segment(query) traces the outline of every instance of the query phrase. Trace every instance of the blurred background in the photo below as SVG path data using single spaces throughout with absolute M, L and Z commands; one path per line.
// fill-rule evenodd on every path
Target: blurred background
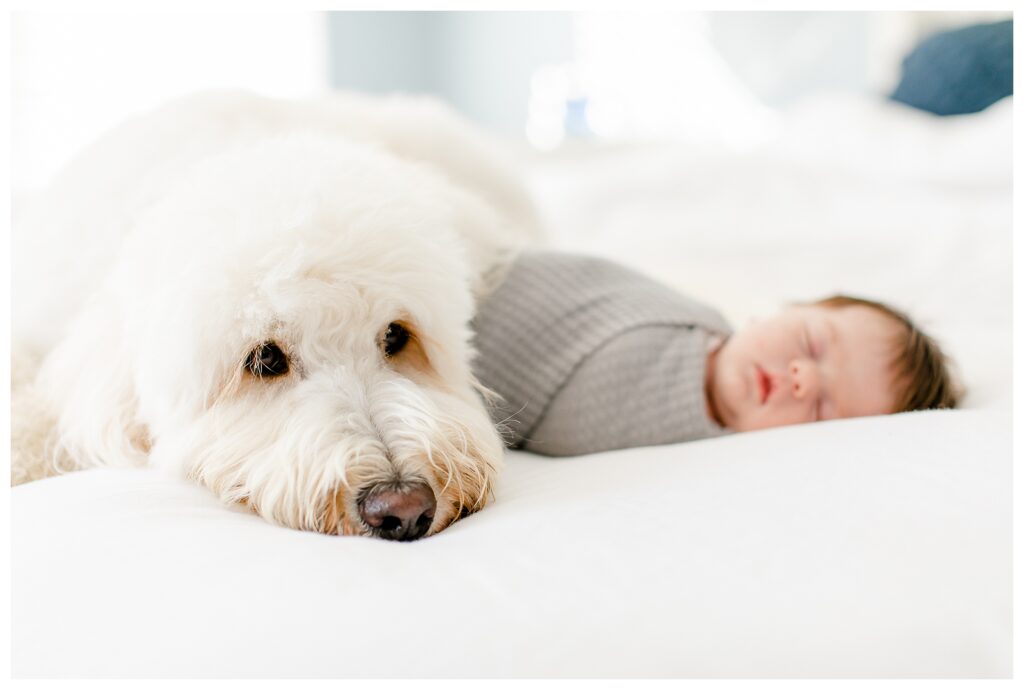
M 552 246 L 614 258 L 716 307 L 736 326 L 785 304 L 842 292 L 885 301 L 912 314 L 964 366 L 971 407 L 1009 401 L 1012 310 L 1012 17 L 1010 12 L 436 12 L 13 14 L 12 177 L 16 213 L 74 152 L 124 118 L 196 89 L 239 87 L 273 96 L 304 97 L 336 89 L 433 93 L 497 136 L 524 162 L 524 180 L 537 203 Z
M 777 111 L 825 89 L 886 95 L 898 86 L 902 58 L 924 38 L 942 30 L 1008 19 L 1009 12 L 708 12 L 704 13 L 400 12 L 256 13 L 173 13 L 103 14 L 14 13 L 13 18 L 13 183 L 17 191 L 38 187 L 82 145 L 125 117 L 192 90 L 215 87 L 242 87 L 277 96 L 307 96 L 335 87 L 373 92 L 406 91 L 436 94 L 491 131 L 544 152 L 587 139 L 604 141 L 675 138 L 748 149 L 778 135 Z

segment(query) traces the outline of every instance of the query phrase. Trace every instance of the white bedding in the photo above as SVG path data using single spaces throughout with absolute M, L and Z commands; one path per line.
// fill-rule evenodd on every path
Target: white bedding
M 1008 676 L 1010 669 L 1010 454 L 1004 413 L 916 413 L 897 418 L 832 422 L 678 445 L 559 460 L 513 454 L 498 489 L 496 504 L 435 537 L 411 544 L 331 537 L 271 527 L 253 515 L 223 508 L 200 487 L 159 478 L 149 471 L 96 470 L 25 486 L 14 491 L 14 674 L 19 677 L 51 676 L 172 677 L 478 676 L 801 677 Z
M 13 673 L 17 677 L 66 676 L 355 676 L 1008 677 L 1011 671 L 1011 534 L 1010 101 L 977 115 L 939 120 L 890 104 L 822 99 L 787 115 L 787 133 L 771 147 L 744 153 L 649 145 L 586 150 L 537 162 L 531 180 L 558 245 L 616 257 L 720 306 L 737 323 L 780 302 L 846 290 L 906 307 L 945 343 L 959 364 L 969 391 L 964 410 L 827 422 L 684 444 L 558 460 L 511 453 L 492 506 L 436 536 L 413 544 L 330 537 L 276 528 L 243 511 L 222 507 L 205 490 L 143 470 L 94 470 L 17 487 L 12 492 Z

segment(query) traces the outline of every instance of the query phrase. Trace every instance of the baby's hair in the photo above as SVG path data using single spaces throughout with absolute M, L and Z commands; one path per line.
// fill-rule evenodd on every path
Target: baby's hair
M 895 355 L 893 361 L 896 380 L 901 383 L 894 412 L 901 412 L 931 409 L 955 408 L 961 399 L 963 392 L 951 374 L 949 361 L 935 340 L 920 330 L 906 314 L 880 302 L 844 295 L 835 295 L 812 303 L 829 308 L 861 306 L 877 311 L 898 324 L 901 328 L 895 343 Z

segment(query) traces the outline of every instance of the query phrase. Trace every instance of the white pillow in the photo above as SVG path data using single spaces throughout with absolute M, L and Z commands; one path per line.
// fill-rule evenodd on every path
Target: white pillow
M 1009 677 L 1011 666 L 1011 425 L 1008 411 L 963 410 L 825 422 L 682 444 L 560 460 L 511 453 L 493 505 L 436 536 L 412 544 L 326 536 L 274 527 L 241 510 L 221 506 L 204 489 L 145 470 L 93 470 L 13 488 L 13 672 L 16 677 L 419 677 L 631 676 L 646 677 Z

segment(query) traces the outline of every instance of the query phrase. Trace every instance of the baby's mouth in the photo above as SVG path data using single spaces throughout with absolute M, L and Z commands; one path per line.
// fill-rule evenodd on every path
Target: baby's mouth
M 760 404 L 764 404 L 767 400 L 771 393 L 773 386 L 771 378 L 760 366 L 755 365 L 759 397 Z

